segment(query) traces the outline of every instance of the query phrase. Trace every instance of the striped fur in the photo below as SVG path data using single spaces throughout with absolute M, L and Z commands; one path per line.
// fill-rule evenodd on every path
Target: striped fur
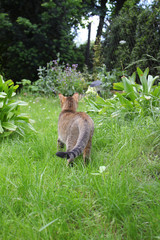
M 59 117 L 58 126 L 58 147 L 62 147 L 65 143 L 66 145 L 67 151 L 65 152 L 60 151 L 56 153 L 57 156 L 63 158 L 67 158 L 68 163 L 72 162 L 78 156 L 83 153 L 83 157 L 85 162 L 87 158 L 89 158 L 94 127 L 93 121 L 86 113 L 82 112 L 76 112 L 76 110 L 78 106 L 78 92 L 71 97 L 65 97 L 61 94 L 59 94 L 62 110 Z

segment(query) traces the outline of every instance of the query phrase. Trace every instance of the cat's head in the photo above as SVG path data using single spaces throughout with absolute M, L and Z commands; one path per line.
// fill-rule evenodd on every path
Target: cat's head
M 72 96 L 66 97 L 61 94 L 59 94 L 60 102 L 61 102 L 61 106 L 62 110 L 69 110 L 76 111 L 76 110 L 78 106 L 78 101 L 79 95 L 80 94 L 76 93 Z

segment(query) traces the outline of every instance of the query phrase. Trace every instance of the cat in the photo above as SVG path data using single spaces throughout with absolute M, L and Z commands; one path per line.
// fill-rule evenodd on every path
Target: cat
M 55 154 L 59 157 L 63 158 L 67 158 L 67 164 L 73 162 L 74 158 L 78 157 L 82 152 L 83 154 L 84 163 L 86 164 L 87 159 L 89 159 L 91 147 L 93 133 L 94 131 L 94 124 L 92 119 L 86 113 L 82 112 L 76 112 L 78 105 L 78 101 L 79 95 L 80 94 L 76 93 L 72 96 L 68 97 L 66 97 L 61 94 L 59 94 L 60 101 L 62 110 L 59 116 L 58 125 L 58 143 L 57 141 L 58 148 L 63 148 L 65 143 L 66 145 L 66 152 L 58 152 Z

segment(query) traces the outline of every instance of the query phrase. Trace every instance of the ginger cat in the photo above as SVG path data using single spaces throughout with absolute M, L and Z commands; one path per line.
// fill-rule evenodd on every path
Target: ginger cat
M 91 146 L 92 138 L 94 130 L 94 125 L 93 121 L 86 113 L 82 112 L 76 112 L 76 110 L 78 106 L 78 98 L 79 94 L 75 93 L 72 97 L 66 97 L 61 94 L 59 94 L 61 105 L 62 110 L 59 116 L 58 125 L 58 147 L 59 147 L 63 148 L 65 143 L 67 151 L 65 152 L 58 152 L 55 154 L 59 157 L 63 158 L 67 158 L 67 160 L 68 164 L 73 161 L 76 157 L 83 153 L 84 164 L 89 157 L 91 148 Z

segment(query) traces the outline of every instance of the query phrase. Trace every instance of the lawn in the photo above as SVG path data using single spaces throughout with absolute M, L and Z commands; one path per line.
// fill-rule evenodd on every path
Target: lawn
M 0 239 L 28 240 L 29 239 L 37 240 L 41 239 L 50 240 L 100 240 L 98 239 L 117 240 L 124 239 L 129 240 L 148 239 L 160 239 L 160 153 L 159 149 L 160 133 L 160 121 L 155 122 L 150 118 L 137 119 L 133 120 L 125 120 L 121 118 L 112 118 L 106 115 L 105 117 L 95 114 L 91 114 L 95 124 L 95 130 L 92 147 L 91 160 L 87 167 L 84 166 L 82 156 L 76 159 L 73 167 L 66 167 L 66 160 L 58 158 L 55 154 L 57 149 L 57 130 L 58 118 L 60 111 L 60 106 L 58 98 L 49 98 L 26 96 L 17 96 L 30 104 L 25 109 L 35 121 L 34 126 L 37 132 L 27 131 L 25 138 L 14 134 L 9 137 L 4 139 L 0 144 Z M 79 110 L 84 111 L 88 110 L 82 100 L 79 105 Z M 104 173 L 99 171 L 99 166 L 106 166 Z

